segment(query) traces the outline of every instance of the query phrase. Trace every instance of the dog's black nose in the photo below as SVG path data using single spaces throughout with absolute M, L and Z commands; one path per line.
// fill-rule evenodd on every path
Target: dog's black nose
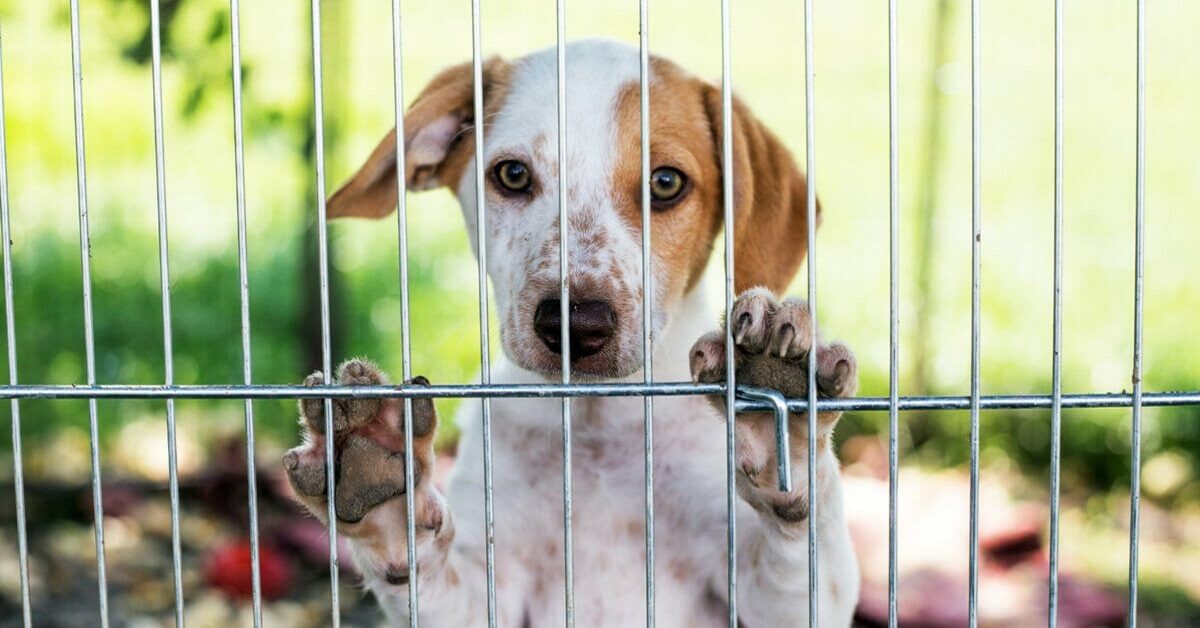
M 583 301 L 570 303 L 569 318 L 570 356 L 572 361 L 593 355 L 601 351 L 616 331 L 617 323 L 615 312 L 607 302 L 599 301 Z M 534 314 L 534 327 L 538 336 L 550 351 L 556 354 L 561 354 L 561 301 L 557 299 L 546 299 L 539 304 Z

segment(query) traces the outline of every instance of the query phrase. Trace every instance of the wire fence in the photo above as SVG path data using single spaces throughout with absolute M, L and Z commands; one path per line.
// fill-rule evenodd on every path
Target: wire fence
M 1144 220 L 1145 220 L 1145 0 L 1136 0 L 1137 83 L 1133 388 L 1131 393 L 1064 394 L 1062 391 L 1062 0 L 1054 0 L 1054 258 L 1052 393 L 1031 395 L 981 395 L 980 368 L 981 115 L 980 0 L 971 0 L 971 375 L 969 396 L 900 396 L 897 0 L 888 0 L 890 290 L 889 396 L 820 400 L 815 386 L 816 352 L 809 352 L 807 399 L 786 399 L 777 392 L 737 385 L 733 368 L 733 336 L 726 332 L 727 380 L 720 385 L 654 381 L 651 360 L 653 345 L 648 323 L 653 305 L 651 273 L 643 272 L 643 381 L 641 383 L 572 383 L 570 366 L 566 175 L 559 175 L 561 384 L 499 385 L 490 383 L 485 213 L 483 168 L 476 167 L 480 383 L 477 385 L 396 386 L 331 385 L 329 256 L 326 230 L 320 0 L 311 0 L 322 386 L 253 384 L 246 239 L 239 0 L 230 0 L 236 195 L 243 385 L 175 385 L 167 233 L 168 203 L 163 125 L 159 1 L 150 0 L 160 285 L 164 342 L 164 385 L 97 385 L 95 371 L 79 0 L 70 1 L 80 255 L 87 382 L 84 385 L 19 384 L 14 307 L 1 58 L 0 56 L 0 208 L 9 385 L 0 386 L 11 407 L 14 475 L 22 608 L 25 626 L 32 626 L 22 466 L 20 401 L 49 398 L 88 400 L 99 625 L 109 626 L 97 399 L 165 399 L 168 455 L 175 623 L 184 625 L 185 595 L 181 568 L 178 468 L 175 448 L 175 399 L 244 399 L 254 626 L 262 625 L 252 399 L 307 398 L 325 400 L 326 433 L 332 433 L 332 400 L 369 397 L 403 398 L 408 418 L 413 398 L 478 398 L 482 413 L 488 624 L 497 625 L 490 399 L 533 397 L 562 399 L 565 625 L 574 625 L 574 573 L 572 563 L 571 397 L 639 396 L 644 399 L 646 625 L 655 625 L 653 452 L 654 397 L 683 395 L 725 395 L 729 627 L 738 626 L 734 413 L 758 411 L 775 413 L 780 487 L 791 490 L 786 422 L 789 413 L 823 410 L 888 412 L 889 517 L 888 518 L 888 625 L 897 626 L 898 426 L 901 411 L 968 410 L 970 423 L 970 546 L 967 548 L 970 626 L 978 624 L 979 416 L 984 409 L 1050 409 L 1051 417 L 1049 626 L 1057 625 L 1061 412 L 1067 408 L 1129 407 L 1132 428 L 1132 495 L 1129 528 L 1128 625 L 1137 625 L 1141 409 L 1154 406 L 1200 405 L 1200 391 L 1144 392 L 1142 378 Z M 813 0 L 804 1 L 809 305 L 815 313 L 817 294 Z M 396 151 L 403 380 L 412 378 L 409 323 L 408 247 L 404 150 Z M 641 180 L 649 181 L 649 0 L 639 0 Z M 722 95 L 721 163 L 732 164 L 732 89 L 729 0 L 721 0 Z M 339 562 L 334 495 L 334 439 L 326 439 L 331 625 L 339 626 Z M 570 105 L 565 88 L 565 1 L 556 0 L 559 173 L 566 173 L 566 121 Z M 480 0 L 472 0 L 472 71 L 474 120 L 484 120 Z M 392 0 L 395 115 L 398 138 L 404 131 L 400 0 Z M 808 520 L 809 624 L 817 625 L 818 545 L 815 513 Z M 413 627 L 420 617 L 414 518 L 407 519 L 409 582 L 407 597 Z M 725 315 L 731 314 L 734 299 L 733 229 L 724 229 Z M 642 264 L 650 268 L 650 186 L 642 185 Z M 412 419 L 405 418 L 405 486 L 413 486 Z M 725 225 L 733 225 L 733 187 L 729 167 L 722 187 Z M 476 163 L 483 163 L 483 125 L 474 125 Z M 808 493 L 815 493 L 815 456 L 808 455 Z M 808 413 L 809 448 L 816 441 L 816 412 Z M 414 492 L 406 490 L 410 513 Z

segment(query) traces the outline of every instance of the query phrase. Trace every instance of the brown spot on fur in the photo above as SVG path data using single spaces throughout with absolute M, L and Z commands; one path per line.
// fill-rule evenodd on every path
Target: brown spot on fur
M 699 280 L 711 252 L 713 241 L 720 227 L 720 170 L 715 158 L 711 124 L 703 100 L 704 83 L 668 61 L 654 57 L 652 61 L 653 77 L 650 86 L 650 170 L 664 166 L 674 167 L 687 175 L 692 187 L 686 198 L 664 212 L 651 209 L 651 237 L 659 268 L 668 285 L 661 286 L 675 298 L 691 290 Z M 640 234 L 642 221 L 641 192 L 640 85 L 632 83 L 621 90 L 616 101 L 614 139 L 618 156 L 612 178 L 612 202 L 633 233 Z
M 714 240 L 723 223 L 721 144 L 721 90 L 689 74 L 668 60 L 651 58 L 653 76 L 650 87 L 650 133 L 651 169 L 671 165 L 686 174 L 693 188 L 681 202 L 652 216 L 652 242 L 672 284 L 666 288 L 673 294 L 686 293 L 698 282 L 712 250 Z M 759 285 L 783 292 L 795 274 L 807 253 L 806 181 L 784 144 L 752 115 L 741 101 L 734 98 L 732 111 L 734 172 L 736 291 Z M 616 110 L 617 167 L 613 175 L 613 200 L 632 231 L 640 233 L 641 203 L 640 85 L 630 83 L 618 96 Z
M 673 579 L 679 582 L 688 582 L 692 577 L 691 570 L 688 565 L 680 562 L 672 562 L 670 566 L 670 573 Z
M 548 139 L 544 133 L 539 133 L 532 139 L 532 149 L 535 162 L 557 162 L 557 160 L 551 160 L 548 156 Z
M 419 164 L 417 159 L 406 159 L 406 181 L 412 189 L 425 189 L 435 185 L 450 186 L 457 184 L 474 152 L 473 68 L 470 62 L 445 69 L 431 80 L 405 115 L 405 138 L 406 156 L 410 153 L 413 139 L 432 125 L 450 124 L 453 133 L 443 151 L 441 161 L 433 164 Z M 396 164 L 396 133 L 394 128 L 380 142 L 357 173 L 330 198 L 326 208 L 330 218 L 347 216 L 381 218 L 393 212 L 397 203 Z M 485 119 L 500 110 L 507 95 L 512 66 L 501 59 L 493 58 L 486 61 L 483 68 L 484 94 L 483 112 Z
M 473 88 L 474 84 L 471 63 L 465 63 L 443 71 L 429 84 L 410 108 L 406 122 L 406 143 L 415 135 L 413 117 L 418 114 L 418 106 L 436 111 L 449 112 L 461 119 L 461 130 L 437 172 L 437 184 L 452 187 L 458 183 L 468 162 L 474 157 L 474 133 Z M 512 71 L 511 65 L 497 58 L 486 60 L 483 68 L 484 92 L 483 112 L 485 120 L 500 110 L 506 98 Z
M 807 254 L 807 181 L 790 152 L 772 132 L 752 115 L 748 107 L 734 97 L 732 115 L 734 126 L 732 130 L 735 219 L 736 290 L 740 292 L 755 286 L 764 286 L 778 293 L 784 292 Z M 705 93 L 705 102 L 712 124 L 714 137 L 718 145 L 722 136 L 721 91 L 709 85 Z M 818 226 L 820 219 L 820 204 L 816 207 Z
M 596 217 L 589 212 L 574 212 L 568 215 L 568 228 L 571 233 L 584 233 L 596 230 Z M 557 253 L 558 248 L 557 241 L 553 241 L 553 250 Z M 553 226 L 557 228 L 558 224 L 557 219 Z M 569 197 L 569 202 L 577 202 Z M 573 193 L 569 189 L 568 194 Z

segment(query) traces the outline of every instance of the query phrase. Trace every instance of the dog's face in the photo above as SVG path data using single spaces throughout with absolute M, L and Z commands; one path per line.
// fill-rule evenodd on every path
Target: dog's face
M 611 42 L 583 41 L 567 46 L 566 187 L 572 373 L 599 378 L 624 377 L 641 366 L 642 310 L 642 220 L 639 65 L 637 49 Z M 521 367 L 548 375 L 560 372 L 560 255 L 557 69 L 554 48 L 512 62 L 490 59 L 483 68 L 485 133 L 483 160 L 488 265 L 506 354 Z M 722 225 L 721 96 L 719 89 L 688 74 L 670 62 L 656 58 L 651 61 L 650 112 L 652 334 L 659 337 L 671 321 L 682 298 L 698 284 Z M 736 101 L 733 110 L 736 282 L 739 290 L 759 284 L 783 291 L 806 253 L 805 182 L 786 149 Z M 405 117 L 405 174 L 410 190 L 446 186 L 457 192 L 474 248 L 478 254 L 472 68 L 469 63 L 446 70 L 429 83 Z M 356 176 L 329 200 L 329 216 L 382 217 L 397 205 L 395 131 L 386 137 Z

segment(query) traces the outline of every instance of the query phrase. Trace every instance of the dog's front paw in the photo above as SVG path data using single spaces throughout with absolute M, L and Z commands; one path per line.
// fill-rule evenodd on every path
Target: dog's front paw
M 774 389 L 791 398 L 806 398 L 808 391 L 809 354 L 813 349 L 813 321 L 806 301 L 792 298 L 781 300 L 765 288 L 755 288 L 741 294 L 734 304 L 730 320 L 726 322 L 733 335 L 736 384 Z M 742 494 L 757 508 L 770 510 L 785 520 L 800 520 L 807 517 L 809 499 L 798 490 L 788 494 L 777 490 L 775 442 L 776 432 L 773 416 L 766 413 L 748 413 L 737 416 L 739 484 Z M 823 344 L 818 340 L 816 347 L 816 382 L 819 399 L 852 397 L 857 387 L 856 361 L 850 349 L 842 343 Z M 726 333 L 724 329 L 701 336 L 690 352 L 691 374 L 695 382 L 718 383 L 726 380 Z M 789 421 L 793 472 L 804 467 L 807 436 L 807 414 L 796 414 Z M 819 428 L 817 450 L 827 447 L 828 437 L 839 416 L 840 412 L 822 412 L 818 414 Z M 724 411 L 725 396 L 716 396 L 711 400 Z
M 406 489 L 404 467 L 404 403 L 401 399 L 353 398 L 332 400 L 335 483 L 334 507 L 341 531 L 349 537 L 364 534 L 373 526 L 361 525 L 367 515 L 396 501 L 402 507 Z M 300 402 L 300 421 L 304 443 L 286 453 L 282 461 L 290 483 L 299 502 L 316 517 L 324 521 L 327 515 L 326 440 L 331 437 L 326 432 L 325 401 L 320 399 L 305 399 Z M 426 397 L 412 400 L 413 466 L 418 525 L 428 529 L 439 529 L 444 515 L 440 497 L 427 495 L 434 458 L 433 443 L 437 419 L 432 401 Z M 364 360 L 352 360 L 343 364 L 334 383 L 346 386 L 386 384 L 386 376 L 373 364 Z M 319 371 L 305 378 L 304 386 L 320 385 L 325 378 Z M 407 384 L 428 385 L 424 377 L 416 377 Z
M 803 397 L 807 396 L 809 354 L 811 349 L 813 322 L 806 301 L 793 298 L 779 300 L 769 291 L 761 287 L 745 291 L 733 304 L 732 324 L 735 352 L 734 356 L 736 379 L 739 384 L 775 389 L 789 397 Z M 856 361 L 850 349 L 840 342 L 824 345 L 817 343 L 817 377 L 818 395 L 822 398 L 844 398 L 852 396 L 857 386 Z M 725 329 L 705 334 L 696 342 L 691 351 L 691 371 L 694 382 L 724 382 L 726 375 Z

